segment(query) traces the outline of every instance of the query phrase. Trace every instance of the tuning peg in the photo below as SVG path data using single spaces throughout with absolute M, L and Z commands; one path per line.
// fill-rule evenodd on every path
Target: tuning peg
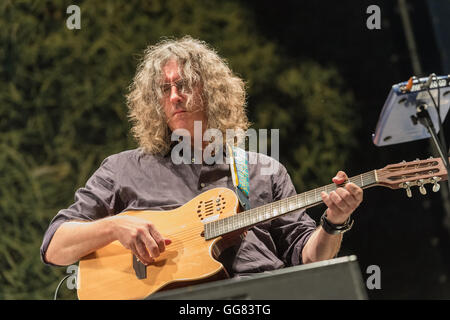
M 426 188 L 424 186 L 420 186 L 419 189 L 419 190 L 422 195 L 426 195 L 427 193 Z
M 417 185 L 419 186 L 419 190 L 422 195 L 426 195 L 427 192 L 424 185 L 424 181 L 425 180 L 421 179 L 417 181 Z
M 404 184 L 403 182 L 403 188 L 407 189 L 406 190 L 407 195 L 410 199 L 412 197 L 412 193 L 410 188 L 410 184 L 409 182 L 405 182 Z
M 440 188 L 440 185 L 436 182 L 433 186 L 432 190 L 434 191 L 432 192 L 438 192 Z
M 412 197 L 412 193 L 410 188 L 408 188 L 410 187 L 406 188 L 406 192 L 408 197 L 411 198 Z
M 408 186 L 406 189 L 407 196 L 410 198 L 412 197 L 412 193 L 410 188 Z
M 440 186 L 438 182 L 438 178 L 437 177 L 433 177 L 432 180 L 433 180 L 433 184 L 432 191 L 434 192 L 438 192 L 440 188 Z

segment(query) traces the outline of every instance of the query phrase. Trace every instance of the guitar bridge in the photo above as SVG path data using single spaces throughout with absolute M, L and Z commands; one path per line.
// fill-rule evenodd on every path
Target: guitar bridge
M 146 279 L 147 277 L 147 266 L 144 264 L 139 260 L 137 258 L 135 255 L 132 255 L 132 260 L 133 268 L 138 279 Z

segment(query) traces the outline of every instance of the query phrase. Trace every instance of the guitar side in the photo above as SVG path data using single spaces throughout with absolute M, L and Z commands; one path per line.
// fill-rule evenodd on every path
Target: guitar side
M 211 278 L 223 271 L 223 265 L 215 259 L 224 245 L 221 237 L 206 241 L 203 235 L 204 223 L 217 219 L 221 219 L 236 214 L 238 207 L 238 200 L 234 192 L 227 188 L 216 188 L 203 193 L 177 209 L 168 211 L 133 211 L 121 213 L 121 215 L 130 215 L 151 221 L 165 238 L 171 239 L 172 243 L 166 247 L 165 251 L 157 258 L 155 262 L 147 266 L 147 277 L 141 280 L 137 278 L 132 265 L 132 252 L 116 241 L 88 255 L 80 260 L 78 276 L 78 298 L 83 300 L 100 299 L 141 299 L 170 285 L 182 285 Z

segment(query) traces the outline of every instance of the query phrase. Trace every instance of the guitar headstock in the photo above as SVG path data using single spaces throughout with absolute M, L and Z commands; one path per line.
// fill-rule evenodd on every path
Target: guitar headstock
M 394 189 L 398 189 L 402 188 L 406 190 L 408 197 L 412 196 L 411 190 L 410 188 L 414 186 L 418 186 L 421 194 L 426 194 L 425 184 L 432 184 L 433 186 L 432 191 L 437 192 L 440 187 L 438 182 L 447 180 L 447 172 L 441 158 L 430 158 L 425 160 L 417 160 L 408 162 L 404 161 L 397 164 L 392 164 L 376 171 L 378 184 Z

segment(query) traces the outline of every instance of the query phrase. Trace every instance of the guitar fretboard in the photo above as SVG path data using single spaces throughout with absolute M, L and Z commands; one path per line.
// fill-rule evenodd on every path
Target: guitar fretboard
M 336 184 L 330 184 L 325 186 L 277 201 L 230 216 L 229 217 L 213 221 L 205 224 L 204 228 L 205 239 L 208 240 L 241 229 L 245 229 L 262 222 L 271 220 L 299 209 L 304 209 L 315 206 L 323 202 L 321 196 L 322 191 L 329 193 L 337 189 Z M 377 174 L 375 169 L 366 173 L 351 177 L 348 181 L 353 183 L 362 188 L 366 188 L 377 184 Z

